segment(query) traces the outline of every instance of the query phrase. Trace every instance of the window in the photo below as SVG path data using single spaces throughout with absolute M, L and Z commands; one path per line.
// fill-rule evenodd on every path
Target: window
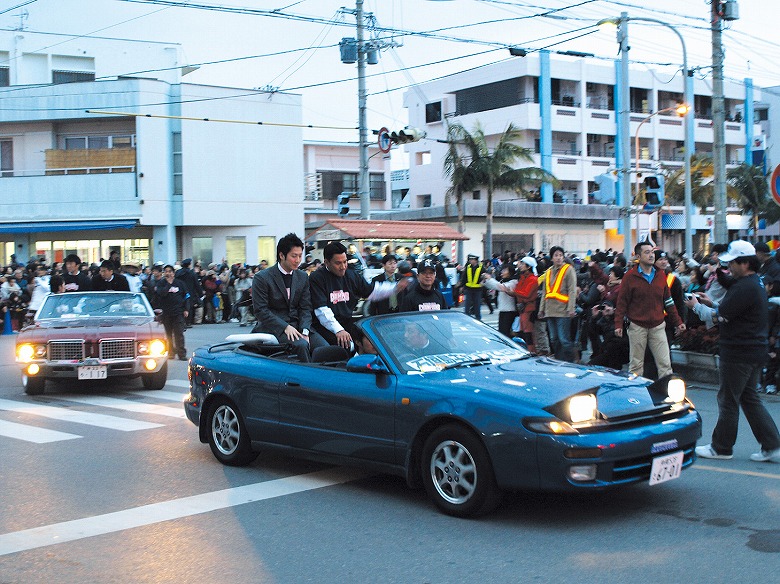
M 69 136 L 61 137 L 61 143 L 63 148 L 67 150 L 89 149 L 131 148 L 135 146 L 135 135 L 122 135 L 118 136 L 104 135 L 90 135 L 88 136 Z
M 89 136 L 87 140 L 87 147 L 90 149 L 109 149 L 109 136 Z
M 95 72 L 86 72 L 70 71 L 54 70 L 52 73 L 52 84 L 60 84 L 78 82 L 95 81 Z
M 70 137 L 64 139 L 64 148 L 67 150 L 82 149 L 86 149 L 87 145 L 87 137 Z
M 383 174 L 374 173 L 369 176 L 369 183 L 370 200 L 386 200 L 386 185 Z
M 130 135 L 124 136 L 115 136 L 111 137 L 111 148 L 132 148 L 134 145 L 134 136 Z
M 442 121 L 442 101 L 426 104 L 425 110 L 426 118 L 426 123 L 431 123 L 438 122 Z
M 257 255 L 258 262 L 265 260 L 271 265 L 276 261 L 276 242 L 274 237 L 268 236 L 260 236 L 258 239 L 258 257 Z
M 232 265 L 236 263 L 246 263 L 246 239 L 242 236 L 230 236 L 226 238 L 226 258 L 228 265 Z
M 423 208 L 427 208 L 431 207 L 431 197 L 430 193 L 425 195 L 418 195 L 418 199 L 419 207 Z
M 2 140 L 0 143 L 0 176 L 5 177 L 13 177 L 13 140 Z
M 432 159 L 431 158 L 431 154 L 430 150 L 425 152 L 417 152 L 415 158 L 417 166 L 423 165 L 427 165 L 431 164 Z
M 515 78 L 461 90 L 456 93 L 456 106 L 457 114 L 462 116 L 467 114 L 513 106 L 525 101 L 521 79 Z
M 472 193 L 473 200 L 480 200 L 481 198 L 481 191 L 479 190 L 474 190 Z
M 10 82 L 9 67 L 0 67 L 0 87 L 6 87 L 10 86 Z
M 213 246 L 211 237 L 192 237 L 192 259 L 202 265 L 207 265 L 213 262 Z
M 174 132 L 172 136 L 173 140 L 173 146 L 172 150 L 173 158 L 173 195 L 183 195 L 183 175 L 182 152 L 182 138 L 180 132 Z

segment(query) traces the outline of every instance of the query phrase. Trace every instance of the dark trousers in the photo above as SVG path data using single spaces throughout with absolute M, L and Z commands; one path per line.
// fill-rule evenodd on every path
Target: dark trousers
M 732 454 L 738 431 L 739 411 L 741 407 L 755 437 L 764 450 L 768 451 L 780 448 L 780 437 L 777 426 L 763 404 L 757 390 L 757 384 L 760 379 L 763 363 L 724 362 L 721 358 L 719 367 L 720 379 L 720 386 L 717 398 L 719 409 L 718 420 L 712 435 L 712 448 L 720 454 Z
M 517 311 L 500 311 L 498 317 L 498 329 L 500 333 L 510 338 L 514 336 L 519 336 L 512 333 L 511 328 L 515 318 L 519 316 Z
M 473 317 L 481 321 L 481 311 L 480 307 L 482 300 L 482 288 L 471 288 L 465 285 L 464 289 L 465 297 L 465 314 Z
M 165 329 L 168 343 L 169 355 L 177 354 L 177 356 L 183 359 L 187 356 L 184 337 L 185 323 L 184 315 L 170 315 L 160 318 Z

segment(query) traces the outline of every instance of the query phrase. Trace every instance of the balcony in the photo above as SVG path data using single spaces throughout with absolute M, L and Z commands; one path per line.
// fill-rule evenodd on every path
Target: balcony
M 60 169 L 61 175 L 47 175 L 48 170 L 14 171 L 14 177 L 0 178 L 0 216 L 4 222 L 71 220 L 118 219 L 141 219 L 141 201 L 136 192 L 136 177 L 132 166 L 129 171 L 115 172 L 110 168 L 105 172 L 92 172 L 93 168 Z

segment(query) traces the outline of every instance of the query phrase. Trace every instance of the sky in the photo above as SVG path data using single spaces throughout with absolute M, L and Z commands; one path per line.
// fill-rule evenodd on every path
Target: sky
M 340 63 L 339 39 L 356 36 L 353 0 L 0 0 L 0 28 L 67 34 L 74 37 L 93 36 L 179 43 L 184 63 L 201 66 L 185 78 L 187 82 L 246 88 L 272 87 L 302 95 L 304 124 L 356 128 L 358 116 L 356 66 Z M 630 18 L 654 18 L 674 26 L 685 37 L 689 65 L 700 77 L 711 80 L 712 51 L 708 1 L 702 0 L 632 0 L 628 1 L 584 0 L 364 0 L 364 11 L 372 14 L 375 27 L 365 35 L 383 42 L 379 63 L 367 67 L 368 128 L 400 129 L 408 123 L 402 95 L 418 84 L 450 74 L 511 58 L 506 47 L 517 46 L 527 50 L 580 51 L 606 59 L 619 59 L 615 31 L 596 28 L 597 21 L 626 12 Z M 742 81 L 749 76 L 758 87 L 780 86 L 779 0 L 738 0 L 739 19 L 727 24 L 723 33 L 726 78 Z M 630 59 L 669 77 L 680 72 L 682 57 L 680 41 L 667 27 L 638 21 L 629 23 Z M 357 130 L 307 129 L 303 137 L 316 140 L 357 141 Z

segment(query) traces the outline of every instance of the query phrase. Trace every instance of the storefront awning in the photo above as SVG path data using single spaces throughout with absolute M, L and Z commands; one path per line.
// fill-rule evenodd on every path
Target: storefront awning
M 311 242 L 320 241 L 354 240 L 377 241 L 435 241 L 468 240 L 469 237 L 450 227 L 445 222 L 411 221 L 382 221 L 360 220 L 334 220 L 328 221 L 308 235 L 307 240 Z
M 139 224 L 136 219 L 129 219 L 127 220 L 103 220 L 81 221 L 52 221 L 30 222 L 0 223 L 0 233 L 27 233 L 48 232 L 69 231 L 92 230 L 102 230 L 122 228 L 130 229 L 135 227 Z

